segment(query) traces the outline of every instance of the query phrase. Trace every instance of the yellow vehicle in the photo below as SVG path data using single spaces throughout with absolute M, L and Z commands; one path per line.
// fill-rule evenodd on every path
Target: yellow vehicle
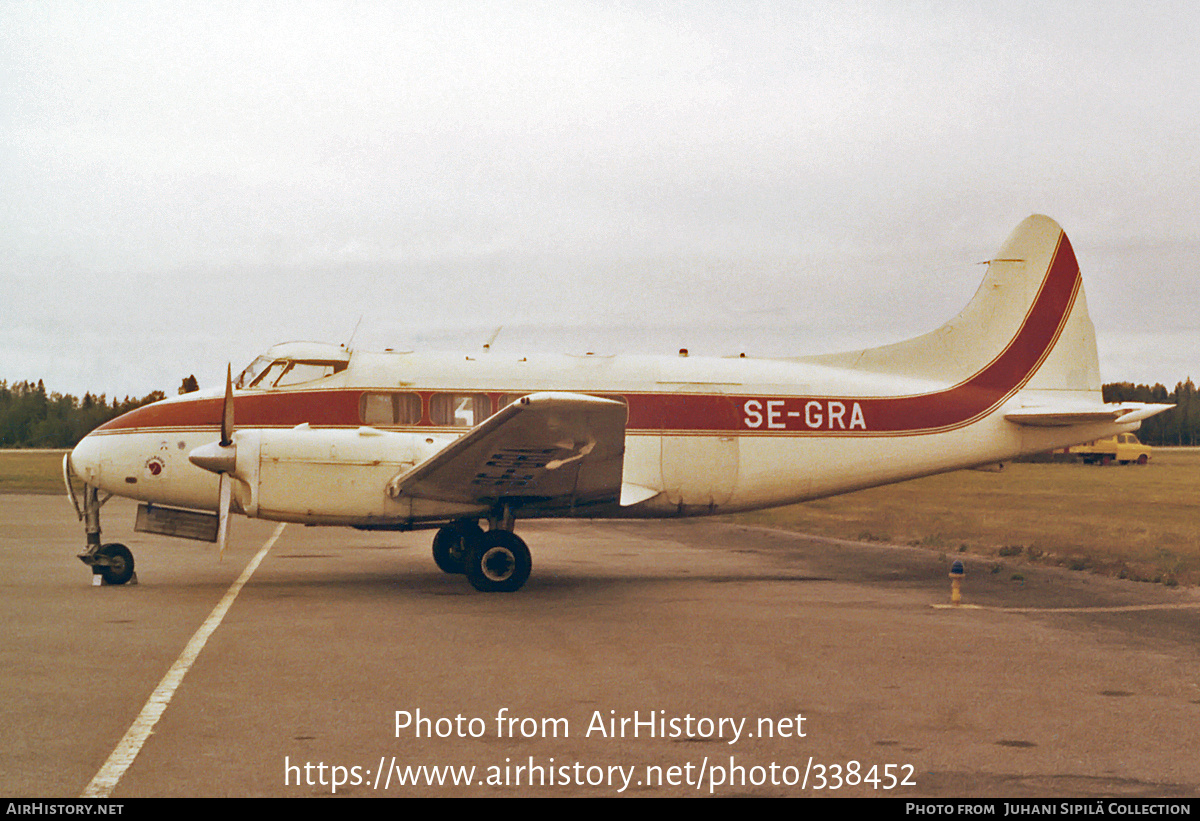
M 1123 433 L 1068 448 L 1070 454 L 1081 456 L 1086 463 L 1097 463 L 1107 466 L 1115 461 L 1120 464 L 1136 463 L 1144 466 L 1149 462 L 1152 450 L 1150 446 L 1143 444 L 1133 433 Z

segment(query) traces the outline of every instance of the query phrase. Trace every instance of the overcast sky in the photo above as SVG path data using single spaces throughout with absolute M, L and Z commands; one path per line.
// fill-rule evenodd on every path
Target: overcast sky
M 1200 216 L 1200 8 L 1193 3 L 615 2 L 488 3 L 6 2 L 0 18 L 0 380 L 44 379 L 50 390 L 138 395 L 175 388 L 191 372 L 211 387 L 276 341 L 318 339 L 368 348 L 479 348 L 500 325 L 495 352 L 558 351 L 799 354 L 894 341 L 941 325 L 967 302 L 1003 239 L 1029 213 L 1048 213 L 1068 231 L 1081 262 L 1105 380 L 1174 382 L 1200 373 Z

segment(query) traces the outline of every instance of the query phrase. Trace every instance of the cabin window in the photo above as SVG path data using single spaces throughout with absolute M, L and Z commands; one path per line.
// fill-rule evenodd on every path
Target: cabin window
M 471 394 L 439 393 L 432 396 L 430 402 L 430 415 L 432 423 L 439 426 L 466 427 L 474 427 L 490 415 L 490 400 L 486 394 Z
M 415 425 L 420 423 L 422 408 L 421 397 L 415 393 L 364 393 L 360 400 L 360 418 L 363 424 L 368 426 Z
M 500 394 L 497 399 L 496 412 L 500 410 L 516 401 L 522 397 L 528 395 L 527 391 L 526 393 L 516 393 Z

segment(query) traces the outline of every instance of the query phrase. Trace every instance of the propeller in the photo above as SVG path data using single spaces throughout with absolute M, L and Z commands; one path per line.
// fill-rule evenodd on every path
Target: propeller
M 234 416 L 233 391 L 231 373 L 231 363 L 227 363 L 227 380 L 223 406 L 220 444 L 223 448 L 232 445 L 232 435 L 234 428 Z
M 227 540 L 228 527 L 232 498 L 232 475 L 236 469 L 236 446 L 233 440 L 234 426 L 234 410 L 231 365 L 227 365 L 227 378 L 222 410 L 220 441 L 195 448 L 189 455 L 189 460 L 198 467 L 218 474 L 219 479 L 218 534 L 219 556 L 222 560 Z

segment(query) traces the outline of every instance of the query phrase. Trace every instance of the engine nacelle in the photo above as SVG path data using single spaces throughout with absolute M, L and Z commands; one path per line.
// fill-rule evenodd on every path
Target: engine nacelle
M 392 500 L 386 492 L 387 482 L 433 455 L 456 437 L 444 435 L 391 432 L 365 427 L 354 430 L 312 428 L 305 424 L 286 430 L 261 429 L 238 431 L 234 436 L 237 449 L 234 492 L 235 502 L 247 516 L 321 524 L 355 524 L 409 520 L 415 515 L 409 500 Z

